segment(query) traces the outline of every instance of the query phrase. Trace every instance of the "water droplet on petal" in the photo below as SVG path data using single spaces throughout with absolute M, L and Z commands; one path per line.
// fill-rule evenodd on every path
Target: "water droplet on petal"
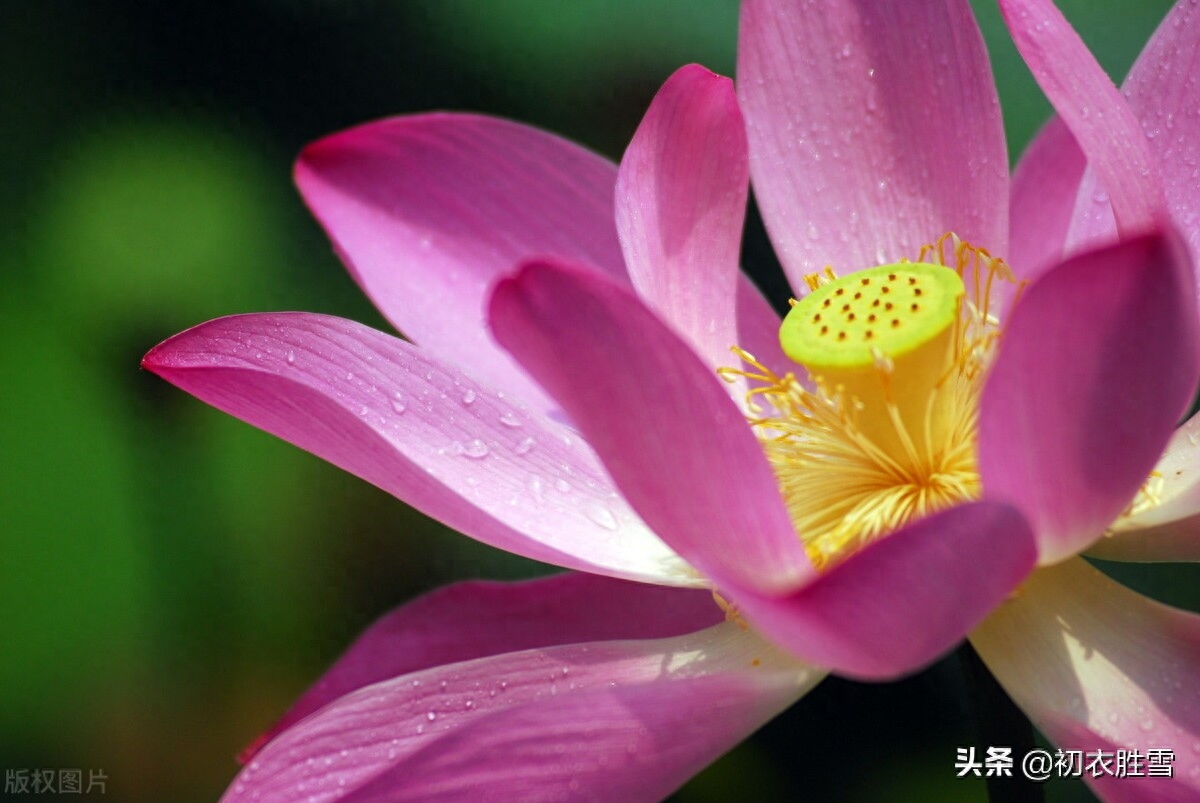
M 289 364 L 294 364 L 296 359 L 295 351 L 289 350 L 287 354 L 286 359 Z
M 614 531 L 618 529 L 618 522 L 611 509 L 601 503 L 592 503 L 585 507 L 584 512 L 587 518 L 599 526 L 610 531 Z
M 395 397 L 391 402 L 392 409 L 398 414 L 402 414 L 407 410 L 407 405 L 402 395 L 397 393 Z
M 476 438 L 469 442 L 466 446 L 463 453 L 468 457 L 474 459 L 480 459 L 486 457 L 489 451 L 488 447 L 483 440 Z
M 428 711 L 426 715 L 427 720 L 431 722 L 436 720 L 436 713 L 432 711 Z
M 462 397 L 462 402 L 466 405 L 471 405 L 475 401 L 477 397 L 477 393 L 472 389 L 467 389 L 464 393 Z
M 544 482 L 541 477 L 534 475 L 528 479 L 528 488 L 535 501 L 540 504 L 544 501 L 543 493 L 544 491 Z
M 514 451 L 519 455 L 524 455 L 531 451 L 535 444 L 534 438 L 530 437 L 526 437 L 519 442 L 514 448 Z
M 500 421 L 503 425 L 514 428 L 522 426 L 522 420 L 512 411 L 507 411 L 500 416 Z

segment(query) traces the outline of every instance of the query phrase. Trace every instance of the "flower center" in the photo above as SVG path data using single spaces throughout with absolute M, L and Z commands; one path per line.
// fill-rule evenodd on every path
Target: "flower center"
M 798 533 L 815 565 L 822 568 L 913 520 L 981 495 L 976 456 L 976 425 L 983 378 L 1000 332 L 999 321 L 990 314 L 990 294 L 995 279 L 1013 281 L 1006 263 L 950 235 L 921 250 L 917 261 L 874 267 L 838 279 L 831 269 L 806 277 L 812 293 L 793 304 L 779 335 L 785 354 L 805 369 L 808 382 L 790 372 L 781 376 L 735 347 L 748 368 L 719 371 L 749 379 L 750 423 L 756 427 Z
M 860 433 L 898 462 L 908 461 L 915 455 L 927 455 L 947 438 L 945 428 L 952 422 L 951 395 L 937 392 L 952 372 L 956 329 L 965 292 L 960 276 L 945 267 L 922 263 L 904 263 L 866 270 L 821 285 L 791 309 L 781 326 L 780 339 L 787 357 L 804 366 L 817 384 L 853 399 L 861 413 L 856 420 Z

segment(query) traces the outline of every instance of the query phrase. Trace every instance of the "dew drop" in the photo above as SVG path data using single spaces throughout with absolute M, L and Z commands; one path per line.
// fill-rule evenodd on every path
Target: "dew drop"
M 407 410 L 407 405 L 402 395 L 397 393 L 395 397 L 391 402 L 392 409 L 398 414 L 402 414 Z
M 560 492 L 563 493 L 568 493 L 571 489 L 570 483 L 564 479 L 561 478 L 555 481 L 554 487 Z
M 468 389 L 463 393 L 462 400 L 463 404 L 468 405 L 473 404 L 477 397 L 477 393 L 472 389 Z
M 543 501 L 543 496 L 544 484 L 542 478 L 536 475 L 532 475 L 528 482 L 528 487 L 531 494 L 535 500 L 540 503 Z
M 499 420 L 504 426 L 515 428 L 522 426 L 522 422 L 519 416 L 517 416 L 513 411 L 507 411 L 501 415 Z
M 426 719 L 431 722 L 436 720 L 436 713 L 432 711 L 428 711 L 426 715 Z
M 519 455 L 525 455 L 531 451 L 535 444 L 535 439 L 531 437 L 527 437 L 523 439 L 515 446 L 514 451 Z
M 469 442 L 463 450 L 463 454 L 468 457 L 474 459 L 481 459 L 487 456 L 489 450 L 487 445 L 483 440 L 476 438 Z
M 618 529 L 618 522 L 616 517 L 611 510 L 605 505 L 601 503 L 592 503 L 585 507 L 584 512 L 588 519 L 599 526 L 607 530 L 614 531 Z
M 289 364 L 294 364 L 296 359 L 295 351 L 289 350 L 287 354 L 286 359 Z

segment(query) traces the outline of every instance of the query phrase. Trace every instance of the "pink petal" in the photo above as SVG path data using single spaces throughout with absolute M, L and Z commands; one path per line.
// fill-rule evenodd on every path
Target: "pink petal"
M 520 260 L 534 254 L 560 254 L 624 280 L 625 272 L 611 212 L 615 173 L 610 162 L 549 133 L 499 119 L 471 115 L 438 113 L 385 120 L 350 129 L 307 146 L 296 165 L 296 180 L 304 198 L 333 241 L 353 275 L 383 314 L 411 339 L 442 358 L 473 370 L 481 381 L 519 396 L 535 407 L 541 407 L 545 397 L 489 338 L 483 325 L 483 304 L 489 283 Z
M 293 800 L 300 796 L 314 803 L 348 797 L 352 800 L 462 799 L 469 790 L 492 799 L 558 799 L 564 795 L 623 799 L 666 794 L 810 689 L 824 673 L 782 655 L 755 634 L 724 623 L 698 633 L 658 640 L 601 641 L 517 652 L 432 668 L 362 688 L 333 702 L 271 741 L 235 781 L 224 800 Z
M 981 501 L 955 507 L 912 524 L 853 555 L 789 598 L 773 599 L 731 588 L 722 588 L 753 627 L 794 654 L 843 674 L 866 679 L 887 679 L 916 670 L 948 652 L 1025 578 L 1036 562 L 1036 548 L 1028 524 L 1010 507 Z
M 739 254 L 749 183 L 749 172 L 745 132 L 731 81 L 696 65 L 688 65 L 672 75 L 657 94 L 622 160 L 616 191 L 616 221 L 631 280 L 641 298 L 665 320 L 714 368 L 732 363 L 729 348 L 737 339 L 735 307 Z
M 523 650 L 575 642 L 663 638 L 690 633 L 719 623 L 724 617 L 710 593 L 631 583 L 583 573 L 570 573 L 518 583 L 464 582 L 439 589 L 398 608 L 374 623 L 259 741 L 258 747 L 331 701 L 362 687 L 402 675 L 442 665 Z
M 803 275 L 831 265 L 842 274 L 916 255 L 919 247 L 950 231 L 999 255 L 1007 251 L 1008 170 L 1002 122 L 987 54 L 967 3 L 930 0 L 889 3 L 836 0 L 820 3 L 781 3 L 753 0 L 742 5 L 737 88 L 749 131 L 751 178 L 768 231 L 794 288 L 804 291 Z
M 1200 12 L 1194 2 L 1177 2 L 1161 24 L 1132 68 L 1124 85 L 1129 104 L 1141 121 L 1158 164 L 1169 211 L 1192 250 L 1193 256 L 1200 254 L 1200 150 L 1200 86 L 1196 71 L 1200 68 Z
M 626 275 L 612 211 L 617 170 L 609 161 L 551 134 L 504 120 L 472 115 L 437 113 L 381 121 L 353 128 L 308 146 L 296 165 L 296 183 L 353 275 L 383 314 L 411 339 L 438 356 L 472 371 L 481 381 L 514 394 L 539 412 L 550 409 L 544 394 L 490 338 L 483 323 L 484 300 L 490 283 L 525 257 L 558 254 L 624 282 Z M 767 355 L 776 346 L 778 319 L 762 301 L 757 290 L 743 277 L 738 280 L 740 345 Z
M 979 433 L 980 472 L 986 497 L 1014 503 L 1033 524 L 1043 563 L 1054 563 L 1090 545 L 1118 517 L 1151 471 L 1193 395 L 1197 377 L 1196 322 L 1190 261 L 1174 238 L 1154 235 L 1075 257 L 1053 268 L 1027 290 L 1010 318 L 981 402 Z
M 1062 260 L 1075 203 L 1086 162 L 1070 131 L 1060 118 L 1054 118 L 1039 133 L 1023 154 L 1013 173 L 1010 207 L 1011 244 L 1008 254 L 1002 255 L 1013 267 L 1019 279 L 1033 280 Z M 1010 286 L 1005 283 L 1000 286 L 1006 290 Z
M 1117 584 L 1078 558 L 1036 572 L 1017 594 L 971 635 L 973 645 L 1008 693 L 1046 736 L 1060 748 L 1088 751 L 1124 749 L 1133 750 L 1173 749 L 1174 781 L 1158 777 L 1088 780 L 1103 799 L 1127 801 L 1192 800 L 1200 798 L 1200 696 L 1196 690 L 1200 671 L 1200 617 L 1153 602 Z
M 558 565 L 668 584 L 695 585 L 701 581 L 637 518 L 617 494 L 589 447 L 567 428 L 541 416 L 405 342 L 356 323 L 327 316 L 287 313 L 237 316 L 208 322 L 160 344 L 145 357 L 142 365 L 204 401 L 307 450 L 385 490 L 450 527 L 499 548 Z
M 771 470 L 755 436 L 713 370 L 628 290 L 585 270 L 541 261 L 526 263 L 514 276 L 499 283 L 491 301 L 491 323 L 497 339 L 548 389 L 594 447 L 626 499 L 663 540 L 720 585 L 729 577 L 738 585 L 772 594 L 792 590 L 812 576 L 813 570 L 789 520 Z
M 413 755 L 349 796 L 347 801 L 413 800 L 463 800 L 475 796 L 497 800 L 662 800 L 793 701 L 796 695 L 773 689 L 764 690 L 741 677 L 705 677 L 666 687 L 656 683 L 594 691 L 483 717 Z
M 1162 187 L 1148 141 L 1131 109 L 1067 21 L 1050 0 L 1000 0 L 1001 9 L 1017 46 L 1039 84 L 1074 137 L 1107 193 L 1120 231 L 1125 235 L 1146 231 L 1155 225 L 1164 207 Z

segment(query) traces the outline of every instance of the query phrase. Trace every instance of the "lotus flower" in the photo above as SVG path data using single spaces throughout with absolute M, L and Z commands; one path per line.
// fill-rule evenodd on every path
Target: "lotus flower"
M 234 316 L 200 325 L 154 348 L 143 365 L 203 400 L 333 462 L 474 539 L 578 572 L 514 585 L 467 583 L 429 594 L 379 621 L 282 720 L 228 792 L 228 799 L 396 800 L 457 797 L 484 789 L 491 799 L 660 798 L 832 673 L 862 679 L 893 678 L 928 664 L 966 637 L 1030 719 L 1063 749 L 1173 749 L 1175 778 L 1087 779 L 1108 799 L 1191 799 L 1200 793 L 1200 617 L 1141 598 L 1075 557 L 1081 550 L 1138 561 L 1200 557 L 1197 418 L 1173 434 L 1198 377 L 1195 254 L 1200 244 L 1200 84 L 1188 68 L 1200 55 L 1200 12 L 1180 1 L 1133 69 L 1122 97 L 1048 0 L 1003 0 L 1014 39 L 1059 114 L 1030 147 L 1010 182 L 1001 119 L 986 53 L 966 0 L 745 4 L 742 11 L 737 86 L 694 65 L 679 70 L 658 93 L 618 168 L 564 140 L 505 120 L 436 113 L 370 123 L 310 145 L 296 165 L 299 188 L 359 284 L 410 342 L 337 318 L 301 313 Z M 773 245 L 798 297 L 783 326 L 736 264 L 751 177 Z

